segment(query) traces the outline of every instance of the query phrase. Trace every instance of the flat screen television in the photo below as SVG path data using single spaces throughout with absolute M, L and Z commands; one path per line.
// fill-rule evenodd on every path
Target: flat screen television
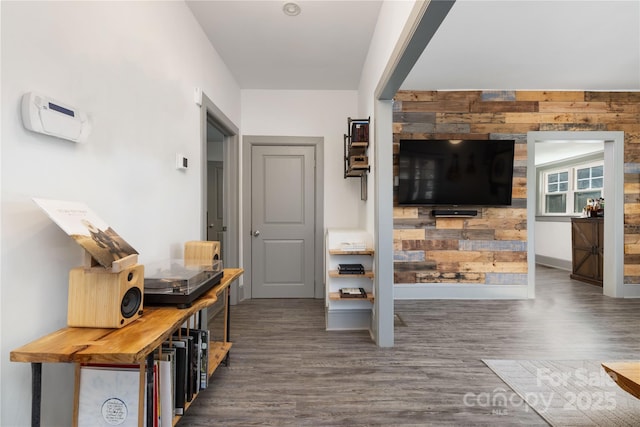
M 514 155 L 514 140 L 400 140 L 399 167 L 398 205 L 447 205 L 458 206 L 471 205 L 502 206 L 511 205 Z

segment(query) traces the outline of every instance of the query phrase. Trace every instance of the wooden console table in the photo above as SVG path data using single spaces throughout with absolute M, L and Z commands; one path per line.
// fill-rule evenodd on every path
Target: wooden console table
M 153 378 L 153 351 L 164 342 L 193 315 L 215 303 L 219 297 L 224 298 L 224 340 L 210 343 L 209 366 L 209 376 L 227 358 L 232 344 L 229 340 L 230 319 L 229 312 L 230 284 L 243 274 L 243 269 L 224 269 L 224 275 L 220 283 L 196 300 L 190 307 L 180 309 L 173 306 L 144 306 L 142 316 L 130 324 L 119 329 L 65 327 L 10 352 L 10 361 L 32 363 L 32 395 L 31 426 L 40 426 L 42 363 L 78 363 L 139 364 L 141 369 L 140 396 L 144 396 L 144 378 L 143 373 L 146 365 L 147 376 Z M 143 426 L 144 402 L 142 397 L 139 401 L 139 425 Z M 152 413 L 147 414 L 147 425 L 153 425 Z M 148 393 L 148 398 L 152 398 L 152 393 Z
M 605 370 L 620 387 L 640 400 L 640 361 L 637 362 L 614 362 L 602 363 L 602 365 Z

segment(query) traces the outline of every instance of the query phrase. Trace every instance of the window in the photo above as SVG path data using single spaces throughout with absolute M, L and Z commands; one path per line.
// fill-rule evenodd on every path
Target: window
M 579 168 L 576 169 L 576 189 L 574 192 L 574 213 L 580 213 L 587 203 L 588 199 L 597 199 L 602 197 L 602 193 L 604 174 L 603 165 L 596 166 Z
M 566 213 L 566 206 L 567 200 L 566 198 L 569 187 L 568 177 L 569 175 L 568 171 L 560 171 L 546 174 L 546 192 L 545 199 L 546 213 Z
M 603 159 L 586 163 L 582 162 L 566 163 L 554 167 L 538 168 L 538 175 L 540 184 L 540 193 L 538 211 L 540 215 L 571 215 L 580 214 L 587 203 L 588 199 L 597 199 L 603 197 L 604 172 Z

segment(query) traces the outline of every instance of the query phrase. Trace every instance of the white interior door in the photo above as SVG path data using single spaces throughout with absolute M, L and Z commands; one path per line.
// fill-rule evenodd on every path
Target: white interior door
M 252 279 L 252 298 L 314 298 L 315 218 L 315 171 L 314 146 L 253 146 L 251 154 L 252 172 L 251 190 L 252 198 Z

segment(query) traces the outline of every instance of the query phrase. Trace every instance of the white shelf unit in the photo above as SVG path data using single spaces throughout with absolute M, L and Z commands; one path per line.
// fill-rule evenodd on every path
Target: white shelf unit
M 326 330 L 370 330 L 373 305 L 375 296 L 373 284 L 374 278 L 374 259 L 373 240 L 370 234 L 363 230 L 345 229 L 331 229 L 326 232 L 325 247 L 325 292 Z M 363 264 L 366 274 L 338 274 L 338 264 Z M 340 288 L 363 288 L 367 294 L 367 298 L 340 298 Z

